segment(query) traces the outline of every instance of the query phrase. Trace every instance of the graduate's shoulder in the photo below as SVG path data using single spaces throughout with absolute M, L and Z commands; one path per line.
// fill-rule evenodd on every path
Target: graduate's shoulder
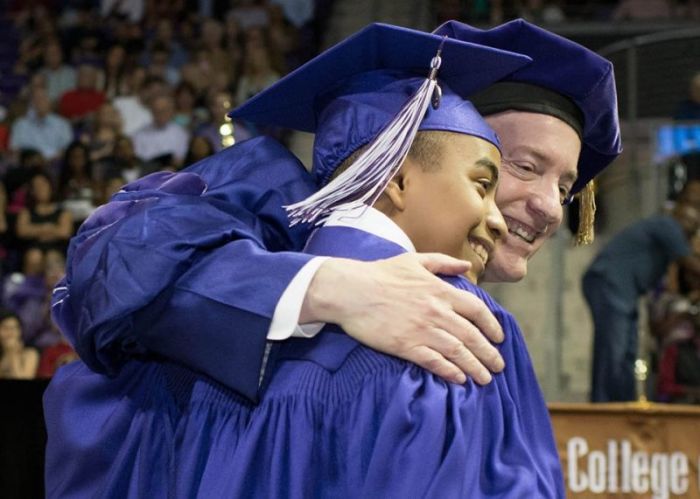
M 223 149 L 217 153 L 186 167 L 183 171 L 197 174 L 203 177 L 212 188 L 222 179 L 230 180 L 232 177 L 245 178 L 260 176 L 269 180 L 271 175 L 278 183 L 289 177 L 308 177 L 309 182 L 313 181 L 302 163 L 296 156 L 277 140 L 267 136 L 259 136 L 241 142 Z
M 487 306 L 501 323 L 505 321 L 514 321 L 514 317 L 487 292 L 480 287 L 472 283 L 464 277 L 458 276 L 442 276 L 443 279 L 457 288 L 463 290 L 470 292 L 480 298 Z

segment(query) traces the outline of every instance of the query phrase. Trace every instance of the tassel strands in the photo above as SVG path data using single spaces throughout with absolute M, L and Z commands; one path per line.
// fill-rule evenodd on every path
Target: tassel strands
M 422 120 L 431 104 L 435 108 L 439 105 L 440 89 L 436 77 L 441 64 L 442 44 L 432 60 L 430 74 L 417 91 L 403 107 L 397 115 L 376 137 L 355 162 L 336 178 L 318 191 L 301 202 L 286 206 L 291 226 L 301 223 L 313 223 L 319 226 L 333 211 L 349 211 L 365 205 L 372 206 L 383 192 L 390 181 L 398 172 L 409 151 Z
M 582 190 L 579 196 L 579 225 L 575 241 L 576 245 L 584 245 L 591 244 L 594 239 L 594 224 L 596 207 L 595 200 L 595 185 L 592 179 Z

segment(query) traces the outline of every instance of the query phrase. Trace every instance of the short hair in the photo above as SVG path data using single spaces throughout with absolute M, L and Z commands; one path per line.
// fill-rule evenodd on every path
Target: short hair
M 418 131 L 410 148 L 407 156 L 418 162 L 424 171 L 438 170 L 442 153 L 442 149 L 448 140 L 450 135 L 454 135 L 455 132 L 426 130 L 428 131 Z M 352 165 L 359 156 L 369 147 L 365 145 L 356 150 L 341 163 L 331 177 L 331 181 Z

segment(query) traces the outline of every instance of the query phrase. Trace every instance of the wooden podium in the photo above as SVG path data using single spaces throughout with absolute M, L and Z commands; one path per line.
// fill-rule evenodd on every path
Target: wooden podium
M 552 403 L 549 408 L 564 474 L 568 498 L 646 498 L 663 499 L 677 497 L 700 499 L 700 407 L 646 403 L 574 404 Z

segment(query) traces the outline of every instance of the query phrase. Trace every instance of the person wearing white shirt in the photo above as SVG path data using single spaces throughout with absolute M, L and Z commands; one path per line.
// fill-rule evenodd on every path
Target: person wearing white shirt
M 136 132 L 133 137 L 135 153 L 142 161 L 149 161 L 166 154 L 171 154 L 177 163 L 181 163 L 186 154 L 189 140 L 189 134 L 184 128 L 173 121 L 174 113 L 174 103 L 172 97 L 168 95 L 157 96 L 152 102 L 151 109 L 153 116 L 153 123 Z

